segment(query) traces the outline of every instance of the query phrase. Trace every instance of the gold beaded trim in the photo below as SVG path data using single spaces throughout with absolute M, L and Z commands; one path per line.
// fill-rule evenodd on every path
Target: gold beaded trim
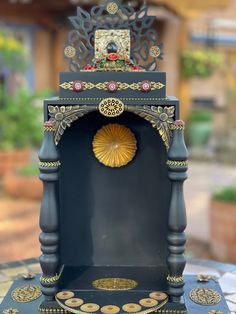
M 132 100 L 137 101 L 135 100 L 151 101 L 159 101 L 170 100 L 167 97 L 163 98 L 136 98 L 138 97 L 134 98 L 129 98 L 119 97 L 119 99 L 124 100 L 128 100 L 126 101 Z M 98 100 L 99 101 L 104 99 L 104 97 L 102 98 L 103 97 L 97 98 L 87 98 L 89 97 L 83 98 L 76 98 L 74 97 L 66 98 L 61 97 L 58 99 L 63 101 L 66 100 L 90 100 L 94 101 Z
M 54 276 L 48 277 L 41 276 L 40 278 L 40 282 L 43 283 L 49 283 L 47 284 L 53 283 L 59 280 L 61 276 L 64 269 L 64 264 L 61 268 L 61 269 L 59 273 L 60 274 L 55 274 Z
M 187 314 L 187 311 L 185 310 L 171 310 L 165 309 L 167 310 L 164 309 L 162 310 L 157 311 L 158 313 L 162 313 L 166 314 L 164 313 L 169 314 Z
M 60 161 L 54 161 L 52 162 L 39 162 L 39 166 L 42 167 L 48 168 L 53 167 L 59 167 L 61 165 Z
M 83 90 L 90 90 L 95 88 L 101 90 L 107 90 L 107 86 L 109 82 L 99 83 L 95 84 L 90 82 L 83 82 Z M 118 89 L 116 90 L 125 90 L 129 89 L 136 90 L 141 90 L 141 83 L 143 82 L 133 83 L 131 84 L 123 82 L 117 82 L 118 86 Z M 72 81 L 68 82 L 65 82 L 59 85 L 62 88 L 66 90 L 73 90 L 74 82 Z M 151 86 L 151 90 L 158 90 L 164 87 L 165 85 L 159 82 L 150 82 Z
M 188 161 L 179 161 L 171 160 L 167 160 L 166 164 L 169 166 L 188 166 Z
M 184 281 L 184 277 L 182 276 L 174 276 L 168 275 L 167 277 L 167 281 L 177 283 L 183 282 Z
M 38 311 L 44 314 L 45 313 L 68 313 L 67 311 L 63 309 L 49 308 L 38 308 Z

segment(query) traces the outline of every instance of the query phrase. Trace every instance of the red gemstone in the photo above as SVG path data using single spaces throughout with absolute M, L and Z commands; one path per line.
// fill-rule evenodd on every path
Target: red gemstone
M 84 87 L 84 85 L 82 81 L 75 81 L 73 85 L 73 90 L 77 92 L 79 92 L 83 91 Z
M 147 80 L 143 81 L 140 83 L 140 88 L 142 92 L 149 92 L 151 89 L 151 82 Z
M 118 83 L 114 81 L 111 81 L 107 83 L 107 90 L 110 92 L 116 92 L 118 88 Z
M 114 61 L 118 59 L 118 55 L 115 53 L 111 53 L 108 55 L 108 59 L 111 61 Z

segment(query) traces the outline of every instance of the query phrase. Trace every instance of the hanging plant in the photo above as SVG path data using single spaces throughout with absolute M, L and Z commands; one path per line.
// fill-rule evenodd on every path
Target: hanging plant
M 10 71 L 17 72 L 23 71 L 26 69 L 27 65 L 27 61 L 25 48 L 21 42 L 14 38 L 12 34 L 8 32 L 4 33 L 5 32 L 0 32 L 0 69 L 6 69 Z
M 210 49 L 206 49 L 208 50 L 185 50 L 181 56 L 181 71 L 183 76 L 187 78 L 195 77 L 199 77 L 206 78 L 212 75 L 217 68 L 222 64 L 223 59 L 221 54 Z

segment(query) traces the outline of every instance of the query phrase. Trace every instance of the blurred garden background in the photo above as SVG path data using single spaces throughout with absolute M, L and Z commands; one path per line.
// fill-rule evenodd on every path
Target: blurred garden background
M 167 71 L 167 95 L 177 95 L 181 102 L 181 118 L 186 121 L 186 139 L 190 153 L 190 164 L 189 177 L 185 185 L 185 192 L 188 221 L 187 234 L 189 238 L 187 248 L 188 256 L 236 263 L 236 104 L 236 0 L 147 0 L 150 7 L 150 14 L 157 16 L 157 28 L 164 46 L 164 60 L 160 62 L 159 71 Z M 95 2 L 87 0 L 0 0 L 0 263 L 40 256 L 38 240 L 39 231 L 38 222 L 42 185 L 38 178 L 37 153 L 42 137 L 42 99 L 49 96 L 57 95 L 58 87 L 58 75 L 60 71 L 66 71 L 68 67 L 63 55 L 63 48 L 70 25 L 66 17 L 74 14 L 77 4 L 88 10 Z M 140 6 L 139 0 L 132 0 L 132 6 Z

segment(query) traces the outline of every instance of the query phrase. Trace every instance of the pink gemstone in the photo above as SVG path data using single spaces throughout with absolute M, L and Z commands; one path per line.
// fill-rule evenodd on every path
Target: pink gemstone
M 111 81 L 107 83 L 107 90 L 110 92 L 116 92 L 118 88 L 118 83 L 114 81 Z
M 140 83 L 140 88 L 142 92 L 149 92 L 151 89 L 151 82 L 147 80 L 143 81 Z
M 73 90 L 77 92 L 79 92 L 83 91 L 84 87 L 84 85 L 82 81 L 75 81 L 73 85 Z

